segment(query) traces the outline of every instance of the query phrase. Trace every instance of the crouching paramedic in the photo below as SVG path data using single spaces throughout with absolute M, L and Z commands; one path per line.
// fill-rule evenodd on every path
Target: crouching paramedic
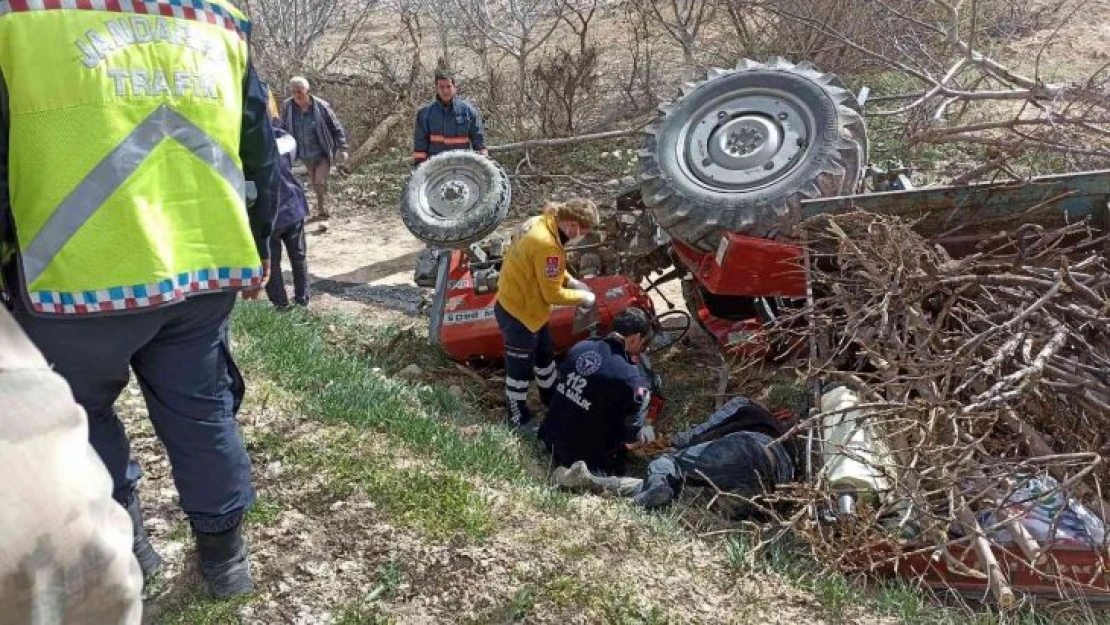
M 646 343 L 650 340 L 651 324 L 647 314 L 639 308 L 627 308 L 614 319 L 611 333 L 603 339 L 582 341 L 572 348 L 559 368 L 555 393 L 539 431 L 539 437 L 551 450 L 557 465 L 570 468 L 577 461 L 583 461 L 592 471 L 613 474 L 623 473 L 625 461 L 624 445 L 639 440 L 647 442 L 654 437 L 652 427 L 645 419 L 651 400 L 649 382 L 632 359 L 640 355 Z
M 221 598 L 248 592 L 252 585 L 241 520 L 254 498 L 250 462 L 235 418 L 245 387 L 231 356 L 227 325 L 239 291 L 257 299 L 268 273 L 269 239 L 274 213 L 274 141 L 266 108 L 267 94 L 248 61 L 248 20 L 226 0 L 208 0 L 196 9 L 168 0 L 141 2 L 0 2 L 0 277 L 18 323 L 67 383 L 88 416 L 90 441 L 112 477 L 114 499 L 132 515 L 135 554 L 147 579 L 163 565 L 144 531 L 137 488 L 140 475 L 125 430 L 113 407 L 132 371 L 143 393 L 155 432 L 166 448 L 180 502 L 195 535 L 201 573 L 213 595 Z M 254 185 L 258 198 L 249 208 L 246 201 L 247 181 Z
M 505 345 L 506 368 L 505 389 L 509 421 L 512 426 L 523 426 L 531 422 L 532 416 L 526 402 L 531 379 L 535 376 L 544 405 L 548 404 L 556 376 L 553 341 L 547 325 L 553 306 L 595 306 L 595 297 L 585 284 L 567 274 L 564 247 L 578 242 L 599 224 L 597 207 L 589 200 L 573 199 L 563 203 L 550 203 L 542 214 L 525 222 L 506 252 L 499 277 L 495 314 Z

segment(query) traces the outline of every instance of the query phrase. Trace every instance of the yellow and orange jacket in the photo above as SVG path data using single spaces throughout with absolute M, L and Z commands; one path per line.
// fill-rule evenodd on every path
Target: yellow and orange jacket
M 530 219 L 523 225 L 506 252 L 499 277 L 497 300 L 503 309 L 527 327 L 531 332 L 536 332 L 547 323 L 553 306 L 581 305 L 584 301 L 584 293 L 564 287 L 567 280 L 565 252 L 559 238 L 555 217 L 550 215 L 541 215 Z

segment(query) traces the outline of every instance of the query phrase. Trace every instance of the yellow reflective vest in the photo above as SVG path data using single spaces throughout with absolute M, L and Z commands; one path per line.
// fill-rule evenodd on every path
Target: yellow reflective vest
M 539 331 L 548 321 L 553 306 L 581 305 L 584 300 L 584 294 L 578 291 L 565 288 L 567 277 L 565 266 L 565 253 L 559 239 L 555 216 L 541 215 L 530 219 L 524 224 L 505 254 L 498 280 L 497 302 L 511 315 L 533 332 Z
M 0 66 L 9 96 L 9 196 L 15 228 L 18 266 L 26 301 L 33 312 L 44 315 L 97 314 L 149 308 L 181 301 L 190 294 L 258 286 L 262 279 L 261 263 L 246 214 L 244 173 L 239 155 L 249 24 L 243 14 L 223 0 L 0 0 Z

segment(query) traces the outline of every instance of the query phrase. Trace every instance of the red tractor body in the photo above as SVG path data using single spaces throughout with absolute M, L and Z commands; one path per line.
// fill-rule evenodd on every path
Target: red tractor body
M 433 324 L 432 335 L 444 351 L 456 362 L 474 364 L 499 362 L 503 360 L 503 342 L 494 314 L 496 284 L 484 284 L 480 273 L 476 281 L 469 255 L 454 249 L 446 263 L 446 280 L 437 291 L 436 301 L 432 311 Z M 583 280 L 597 296 L 598 323 L 596 328 L 575 332 L 575 307 L 559 307 L 554 310 L 549 322 L 557 354 L 563 353 L 577 342 L 590 337 L 593 332 L 603 334 L 608 331 L 615 316 L 629 306 L 641 307 L 650 313 L 654 312 L 652 301 L 639 284 L 624 275 L 604 275 L 593 277 L 587 277 Z
M 802 267 L 800 249 L 793 245 L 730 233 L 725 235 L 716 253 L 701 252 L 679 242 L 672 242 L 672 257 L 688 272 L 690 279 L 684 287 L 684 296 L 689 312 L 702 328 L 716 340 L 730 354 L 747 357 L 766 356 L 770 347 L 765 334 L 765 324 L 772 316 L 773 298 L 801 299 L 805 297 L 805 275 Z
M 672 243 L 674 255 L 705 290 L 717 295 L 756 297 L 781 297 L 800 298 L 805 297 L 805 275 L 801 263 L 801 252 L 797 246 L 769 240 L 729 233 L 724 236 L 716 253 L 702 252 L 676 241 Z

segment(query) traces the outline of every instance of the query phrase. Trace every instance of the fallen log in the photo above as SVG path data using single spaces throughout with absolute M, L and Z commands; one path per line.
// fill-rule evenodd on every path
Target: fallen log
M 388 135 L 397 124 L 411 114 L 406 107 L 396 111 L 378 124 L 364 142 L 357 148 L 343 168 L 350 170 L 357 170 L 362 164 Z
M 492 154 L 532 150 L 530 149 L 562 147 L 637 135 L 641 133 L 643 129 L 638 128 L 634 129 L 620 130 L 583 135 L 572 137 L 528 140 L 524 141 L 492 146 L 488 146 L 488 152 Z M 384 167 L 409 165 L 413 163 L 412 156 L 377 162 L 365 166 L 364 169 L 375 169 Z

